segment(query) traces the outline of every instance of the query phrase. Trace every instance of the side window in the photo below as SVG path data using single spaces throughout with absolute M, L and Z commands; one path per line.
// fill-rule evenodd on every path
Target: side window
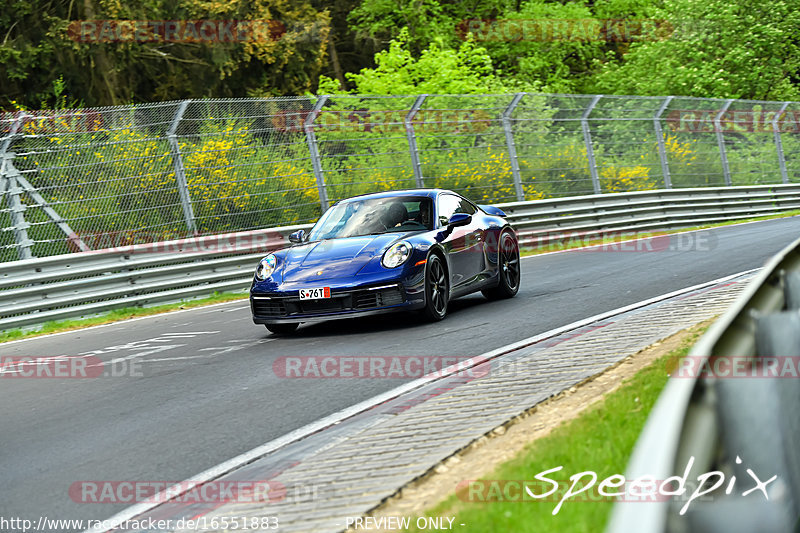
M 451 216 L 457 213 L 463 213 L 471 215 L 475 214 L 477 211 L 476 207 L 471 203 L 465 199 L 449 194 L 444 194 L 439 197 L 439 226 L 446 226 Z
M 472 203 L 465 199 L 461 199 L 459 208 L 455 213 L 465 213 L 470 215 L 474 215 L 477 210 L 475 206 Z
M 438 211 L 438 216 L 439 226 L 446 226 L 448 223 L 452 215 L 458 212 L 461 205 L 461 198 L 448 194 L 444 194 L 439 197 L 438 202 L 439 206 Z
M 409 219 L 422 225 L 429 230 L 432 229 L 432 219 L 431 210 L 432 202 L 430 198 L 422 198 L 420 199 L 415 199 L 404 202 L 406 208 L 408 213 Z

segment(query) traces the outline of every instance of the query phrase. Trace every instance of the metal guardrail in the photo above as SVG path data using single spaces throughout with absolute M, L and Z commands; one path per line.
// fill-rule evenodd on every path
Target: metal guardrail
M 744 219 L 800 209 L 800 184 L 756 186 L 659 190 L 550 199 L 528 202 L 496 204 L 508 214 L 508 219 L 517 230 L 523 246 L 544 245 L 584 233 L 595 234 L 665 230 Z
M 636 445 L 625 478 L 631 481 L 645 475 L 657 480 L 684 475 L 690 458 L 695 458 L 687 479 L 695 482 L 699 473 L 716 471 L 725 474 L 724 483 L 680 512 L 695 487 L 677 499 L 661 499 L 657 502 L 629 502 L 616 504 L 606 533 L 627 533 L 631 531 L 698 533 L 742 533 L 756 531 L 766 533 L 796 531 L 800 510 L 800 417 L 796 414 L 800 401 L 800 383 L 797 366 L 800 359 L 800 238 L 771 259 L 723 316 L 714 323 L 689 353 L 692 369 L 705 368 L 705 372 L 694 372 L 683 379 L 671 379 L 658 400 Z M 777 475 L 765 488 L 768 499 L 758 490 L 748 496 L 742 495 L 756 484 L 753 474 L 763 482 Z M 731 490 L 727 490 L 734 475 L 736 480 Z
M 124 245 L 109 249 L 3 263 L 0 275 L 0 330 L 33 325 L 48 321 L 88 315 L 126 306 L 142 306 L 246 288 L 257 260 L 268 251 L 286 246 L 285 236 L 298 229 L 308 229 L 310 224 L 136 245 Z M 522 245 L 545 245 L 575 236 L 613 234 L 635 231 L 665 230 L 800 209 L 800 185 L 771 185 L 765 186 L 649 191 L 588 196 L 496 205 L 505 210 L 511 223 L 518 231 Z
M 123 245 L 110 249 L 4 263 L 0 276 L 0 330 L 39 324 L 49 321 L 90 315 L 124 307 L 139 307 L 209 295 L 218 292 L 244 290 L 253 274 L 254 265 L 266 252 L 285 246 L 287 234 L 307 226 L 294 226 L 137 245 Z

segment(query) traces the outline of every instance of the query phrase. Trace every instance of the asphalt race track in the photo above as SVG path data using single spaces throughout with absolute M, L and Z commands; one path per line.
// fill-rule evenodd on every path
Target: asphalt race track
M 800 235 L 800 218 L 796 217 L 684 234 L 638 246 L 626 244 L 624 252 L 576 251 L 524 258 L 520 293 L 512 301 L 488 302 L 479 294 L 452 302 L 449 317 L 439 324 L 425 324 L 412 316 L 394 315 L 357 320 L 341 320 L 302 326 L 292 338 L 278 338 L 251 322 L 246 301 L 134 320 L 97 328 L 0 345 L 0 358 L 92 355 L 107 363 L 103 369 L 129 375 L 88 379 L 16 378 L 0 375 L 0 403 L 2 407 L 0 516 L 105 519 L 128 506 L 124 504 L 90 504 L 73 501 L 68 490 L 73 483 L 93 480 L 180 481 L 300 427 L 401 384 L 395 379 L 286 379 L 275 376 L 271 363 L 280 356 L 428 355 L 473 356 L 574 321 L 675 290 L 757 267 Z

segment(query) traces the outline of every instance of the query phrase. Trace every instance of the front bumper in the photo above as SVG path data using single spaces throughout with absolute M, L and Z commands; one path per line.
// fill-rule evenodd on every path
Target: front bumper
M 424 293 L 400 282 L 338 288 L 331 285 L 331 298 L 300 300 L 298 291 L 263 293 L 251 292 L 250 303 L 254 324 L 272 324 L 317 321 L 370 315 L 396 311 L 418 309 L 424 307 Z

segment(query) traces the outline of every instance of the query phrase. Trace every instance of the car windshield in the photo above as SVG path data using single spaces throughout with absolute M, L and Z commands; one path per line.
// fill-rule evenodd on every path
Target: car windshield
M 382 233 L 431 230 L 433 226 L 432 207 L 432 199 L 425 197 L 389 197 L 385 198 L 356 199 L 345 201 L 330 208 L 314 226 L 308 236 L 311 241 Z

